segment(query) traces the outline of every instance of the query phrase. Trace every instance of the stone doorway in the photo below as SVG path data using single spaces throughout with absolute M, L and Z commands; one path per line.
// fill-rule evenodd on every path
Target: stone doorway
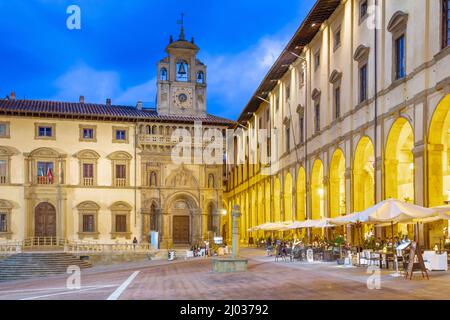
M 35 237 L 56 237 L 56 211 L 55 207 L 51 204 L 47 202 L 43 202 L 38 205 L 35 209 Z

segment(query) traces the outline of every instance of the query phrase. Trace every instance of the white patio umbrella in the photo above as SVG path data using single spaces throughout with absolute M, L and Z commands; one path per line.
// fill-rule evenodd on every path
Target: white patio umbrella
M 330 219 L 324 218 L 325 219 L 315 220 L 306 220 L 302 225 L 303 228 L 323 228 L 336 227 L 336 225 L 332 223 L 331 223 Z
M 287 224 L 286 224 L 282 222 L 277 222 L 275 223 L 268 223 L 260 227 L 259 230 L 270 231 L 283 231 L 288 230 L 287 228 Z
M 298 229 L 303 228 L 304 228 L 304 225 L 305 221 L 295 221 L 287 225 L 287 229 L 290 230 Z
M 377 204 L 359 213 L 359 222 L 366 222 L 379 223 L 388 222 L 393 223 L 410 222 L 416 219 L 422 219 L 436 216 L 436 210 L 416 205 L 393 199 L 388 199 Z

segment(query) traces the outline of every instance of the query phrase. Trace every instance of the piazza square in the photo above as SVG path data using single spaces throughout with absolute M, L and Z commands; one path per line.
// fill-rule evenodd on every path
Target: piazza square
M 449 300 L 450 296 L 450 68 L 450 0 L 389 1 L 385 0 L 308 0 L 283 3 L 236 3 L 233 10 L 223 4 L 177 3 L 176 9 L 167 3 L 150 2 L 93 4 L 45 3 L 0 5 L 7 17 L 0 25 L 12 38 L 22 39 L 22 44 L 3 43 L 2 74 L 0 78 L 0 300 L 143 300 L 192 301 L 170 310 L 183 317 L 270 316 L 273 309 L 263 301 L 360 300 Z M 263 26 L 257 21 L 262 12 L 275 16 Z M 219 307 L 206 302 L 246 301 Z M 17 22 L 27 19 L 31 27 L 17 27 Z M 230 21 L 212 17 L 221 11 Z

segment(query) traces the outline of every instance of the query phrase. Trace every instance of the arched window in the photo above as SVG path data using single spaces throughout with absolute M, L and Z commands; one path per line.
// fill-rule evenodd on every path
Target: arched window
M 148 185 L 153 186 L 157 186 L 157 176 L 156 172 L 152 171 L 150 174 L 150 182 L 149 180 L 150 184 Z
M 165 68 L 161 68 L 160 73 L 160 80 L 162 81 L 166 81 L 168 80 L 167 73 L 167 69 Z
M 214 188 L 215 186 L 215 181 L 214 176 L 211 172 L 208 176 L 208 188 Z
M 204 84 L 205 80 L 204 77 L 204 73 L 203 71 L 199 71 L 198 73 L 197 71 L 197 83 L 202 84 Z
M 184 60 L 178 60 L 176 67 L 176 81 L 184 82 L 188 82 L 189 67 L 188 63 Z

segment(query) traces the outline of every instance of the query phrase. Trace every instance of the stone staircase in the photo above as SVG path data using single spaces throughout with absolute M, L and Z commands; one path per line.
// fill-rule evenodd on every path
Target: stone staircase
M 38 277 L 42 277 L 66 273 L 68 267 L 74 265 L 78 266 L 82 269 L 91 267 L 91 264 L 87 261 L 81 260 L 75 256 L 62 252 L 26 252 L 13 255 L 0 261 L 0 282 L 16 280 L 23 280 Z

